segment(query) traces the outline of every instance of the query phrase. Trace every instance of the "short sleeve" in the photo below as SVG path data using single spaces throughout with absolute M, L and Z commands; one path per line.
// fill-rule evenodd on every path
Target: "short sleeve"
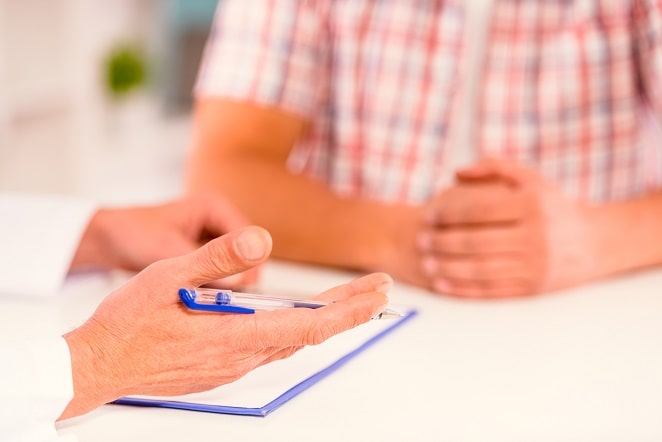
M 325 2 L 300 0 L 268 0 L 257 2 L 241 0 L 225 0 L 220 2 L 204 53 L 194 92 L 196 97 L 221 97 L 281 108 L 307 117 L 315 112 L 326 83 L 327 50 L 324 35 L 326 31 Z
M 645 135 L 648 148 L 644 151 L 646 168 L 645 175 L 650 187 L 659 188 L 662 184 L 662 149 L 660 149 L 659 139 L 662 134 L 662 84 L 660 80 L 662 76 L 662 0 L 634 0 L 633 5 L 633 33 L 635 53 L 639 70 L 639 77 L 645 98 L 650 107 L 652 117 L 651 121 L 647 121 Z
M 662 84 L 660 80 L 662 76 L 662 0 L 635 0 L 634 12 L 635 44 L 642 84 L 647 97 L 659 115 L 662 110 Z

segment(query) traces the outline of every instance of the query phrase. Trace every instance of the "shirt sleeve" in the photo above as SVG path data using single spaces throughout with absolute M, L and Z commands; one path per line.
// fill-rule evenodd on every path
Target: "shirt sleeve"
M 634 0 L 634 37 L 637 59 L 640 70 L 640 77 L 645 95 L 658 114 L 662 114 L 662 85 L 659 80 L 662 75 L 662 0 Z
M 212 29 L 205 50 L 194 93 L 196 97 L 220 97 L 278 107 L 303 116 L 308 116 L 314 113 L 328 82 L 326 66 L 327 54 L 324 44 L 325 22 L 327 3 L 323 1 L 287 0 L 264 0 L 257 8 L 255 3 L 242 0 L 225 0 L 219 4 Z
M 33 195 L 14 193 L 0 193 L 0 242 L 2 249 L 0 256 L 0 294 L 17 295 L 51 295 L 58 292 L 68 271 L 72 259 L 82 235 L 95 208 L 92 204 L 69 197 L 50 195 Z
M 648 112 L 642 112 L 643 124 L 643 142 L 644 148 L 641 154 L 644 158 L 645 169 L 643 173 L 644 178 L 650 188 L 662 188 L 662 152 L 659 141 L 662 134 L 662 84 L 660 80 L 662 76 L 662 0 L 634 0 L 633 5 L 633 37 L 636 61 L 639 68 L 639 78 L 644 96 L 648 106 Z
M 3 416 L 0 420 L 0 440 L 11 442 L 19 442 L 73 441 L 73 437 L 58 437 L 55 428 L 55 422 L 73 396 L 73 385 L 70 355 L 67 343 L 62 336 L 37 342 L 30 342 L 23 345 L 13 345 L 3 344 L 0 350 L 0 395 L 0 412 Z

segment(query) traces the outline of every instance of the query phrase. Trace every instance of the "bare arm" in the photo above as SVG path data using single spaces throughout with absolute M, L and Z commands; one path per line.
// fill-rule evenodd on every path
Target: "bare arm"
M 598 270 L 601 276 L 611 275 L 662 264 L 662 192 L 660 191 L 636 199 L 612 203 L 592 209 L 596 236 L 599 247 L 597 254 L 600 258 Z
M 307 122 L 301 117 L 278 110 L 222 99 L 203 99 L 197 101 L 194 120 L 194 142 L 187 173 L 188 190 L 214 189 L 229 197 L 252 221 L 267 228 L 274 238 L 274 256 L 286 259 L 359 269 L 380 269 L 408 282 L 423 283 L 414 241 L 421 209 L 403 205 L 389 205 L 363 199 L 340 198 L 324 185 L 308 177 L 290 173 L 286 167 L 286 162 L 293 145 L 305 133 Z

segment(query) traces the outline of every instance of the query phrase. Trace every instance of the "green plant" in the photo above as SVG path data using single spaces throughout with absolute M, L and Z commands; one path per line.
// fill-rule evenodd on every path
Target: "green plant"
M 105 63 L 106 67 L 105 71 L 106 83 L 111 95 L 118 97 L 124 96 L 131 91 L 140 87 L 146 83 L 146 70 L 144 58 L 140 51 L 129 46 L 121 46 L 112 50 Z

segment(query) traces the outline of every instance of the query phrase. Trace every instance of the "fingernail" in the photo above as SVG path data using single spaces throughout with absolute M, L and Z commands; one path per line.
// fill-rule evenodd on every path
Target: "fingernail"
M 236 247 L 239 254 L 245 259 L 254 261 L 263 259 L 269 251 L 264 237 L 260 232 L 253 229 L 247 229 L 238 236 L 236 240 Z
M 381 293 L 388 294 L 393 287 L 393 282 L 394 281 L 390 280 L 379 285 L 376 290 L 377 291 Z

